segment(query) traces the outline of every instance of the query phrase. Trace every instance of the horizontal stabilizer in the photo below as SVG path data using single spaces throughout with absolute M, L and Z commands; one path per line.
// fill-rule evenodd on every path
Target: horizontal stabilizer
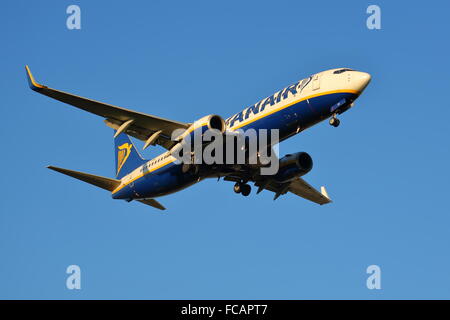
M 85 182 L 109 191 L 112 191 L 119 186 L 120 180 L 113 179 L 81 172 L 60 168 L 52 166 L 46 166 L 50 169 L 72 177 Z
M 161 210 L 165 210 L 166 208 L 159 203 L 159 202 L 154 199 L 143 199 L 139 200 L 136 200 L 144 204 L 149 205 L 153 207 Z

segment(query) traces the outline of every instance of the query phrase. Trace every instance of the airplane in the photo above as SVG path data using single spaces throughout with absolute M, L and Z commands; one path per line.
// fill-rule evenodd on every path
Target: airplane
M 312 158 L 305 152 L 289 154 L 279 159 L 279 169 L 275 175 L 262 175 L 257 165 L 186 165 L 177 160 L 172 151 L 183 142 L 171 136 L 174 130 L 184 129 L 188 135 L 199 130 L 214 129 L 223 133 L 236 132 L 240 130 L 254 129 L 279 130 L 279 142 L 291 137 L 326 119 L 332 127 L 338 127 L 340 123 L 338 116 L 354 106 L 354 101 L 360 96 L 371 80 L 370 74 L 348 68 L 340 68 L 323 71 L 301 80 L 248 107 L 226 119 L 214 114 L 208 115 L 192 123 L 186 123 L 162 118 L 144 113 L 134 111 L 53 89 L 36 82 L 28 66 L 25 66 L 29 86 L 34 91 L 104 118 L 105 124 L 114 130 L 116 173 L 115 179 L 52 166 L 47 168 L 88 183 L 111 192 L 113 199 L 134 200 L 161 210 L 166 208 L 154 198 L 177 192 L 207 178 L 216 178 L 234 182 L 233 191 L 247 197 L 251 192 L 250 182 L 258 187 L 257 194 L 266 189 L 274 193 L 274 200 L 288 192 L 321 205 L 332 202 L 324 186 L 318 191 L 300 177 L 312 170 Z M 139 153 L 129 136 L 144 141 L 144 148 L 157 145 L 167 150 L 151 160 L 145 160 Z

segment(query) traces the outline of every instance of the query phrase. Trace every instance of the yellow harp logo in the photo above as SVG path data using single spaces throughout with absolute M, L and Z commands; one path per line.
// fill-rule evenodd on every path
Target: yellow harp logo
M 129 143 L 125 143 L 118 147 L 118 149 L 117 174 L 115 175 L 118 175 L 122 167 L 130 155 L 132 146 L 133 145 Z

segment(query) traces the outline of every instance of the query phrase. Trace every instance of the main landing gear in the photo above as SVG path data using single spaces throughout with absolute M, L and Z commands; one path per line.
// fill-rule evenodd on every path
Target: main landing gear
M 330 119 L 329 122 L 330 125 L 334 127 L 338 127 L 340 123 L 340 121 L 337 117 L 335 113 Z
M 236 182 L 233 188 L 234 192 L 236 193 L 240 193 L 244 196 L 248 196 L 251 192 L 251 187 L 250 185 L 246 183 Z

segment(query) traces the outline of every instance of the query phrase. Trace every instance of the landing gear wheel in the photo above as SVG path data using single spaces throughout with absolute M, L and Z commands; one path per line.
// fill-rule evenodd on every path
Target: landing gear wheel
M 248 196 L 251 192 L 251 186 L 247 184 L 242 184 L 241 187 L 241 194 L 244 196 Z
M 233 188 L 234 192 L 238 194 L 240 193 L 244 196 L 248 196 L 251 192 L 251 186 L 246 183 L 236 182 Z
M 334 116 L 331 118 L 330 117 L 329 124 L 334 127 L 338 127 L 340 123 L 340 120 L 338 119 Z

